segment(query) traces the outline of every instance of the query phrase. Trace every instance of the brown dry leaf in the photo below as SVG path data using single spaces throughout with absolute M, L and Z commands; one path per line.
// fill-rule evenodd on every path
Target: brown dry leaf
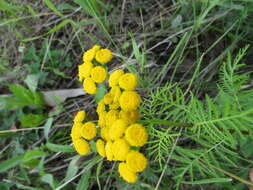
M 55 90 L 51 91 L 43 92 L 46 103 L 50 105 L 51 106 L 55 106 L 60 103 L 65 101 L 67 98 L 71 98 L 86 94 L 86 92 L 84 92 L 83 88 L 79 88 L 77 89 L 71 89 Z

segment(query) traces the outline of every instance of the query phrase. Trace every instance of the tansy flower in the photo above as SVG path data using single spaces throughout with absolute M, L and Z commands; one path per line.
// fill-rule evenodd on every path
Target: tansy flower
M 134 183 L 136 182 L 138 177 L 137 177 L 136 173 L 131 171 L 132 170 L 129 170 L 126 163 L 122 162 L 119 165 L 118 170 L 120 175 L 123 179 L 129 183 Z
M 86 139 L 89 140 L 93 139 L 96 135 L 96 125 L 92 122 L 87 122 L 84 124 L 83 125 L 81 129 L 81 136 Z
M 85 120 L 86 116 L 86 114 L 84 110 L 83 111 L 79 111 L 75 116 L 74 119 L 74 123 L 81 123 Z
M 95 94 L 97 90 L 96 84 L 94 82 L 91 78 L 86 78 L 84 81 L 83 86 L 85 91 L 89 94 Z
M 112 52 L 108 49 L 100 49 L 100 50 L 96 52 L 96 57 L 95 57 L 98 62 L 102 64 L 105 64 L 111 61 L 112 57 L 113 59 Z
M 91 48 L 95 51 L 95 53 L 102 48 L 100 47 L 102 46 L 96 45 L 95 45 Z
M 84 52 L 83 57 L 83 59 L 84 63 L 89 62 L 91 62 L 95 57 L 96 53 L 96 49 L 94 48 L 95 49 L 92 48 Z
M 106 156 L 105 149 L 105 144 L 103 140 L 99 139 L 96 141 L 96 147 L 97 151 L 100 156 L 105 157 Z
M 130 147 L 128 143 L 127 144 L 126 140 L 122 139 L 118 139 L 114 141 L 113 146 L 113 150 L 114 160 L 119 161 L 125 161 L 128 153 L 130 152 Z
M 105 141 L 109 141 L 110 140 L 109 131 L 109 127 L 105 127 L 101 128 L 101 129 L 100 133 L 101 131 L 101 136 Z
M 116 70 L 110 74 L 109 79 L 109 85 L 110 87 L 117 86 L 119 83 L 119 79 L 124 73 L 124 71 L 120 69 Z
M 137 92 L 135 91 L 124 91 L 120 97 L 119 101 L 120 103 L 120 105 L 122 109 L 127 111 L 132 110 L 136 110 L 140 104 L 141 100 L 141 99 Z
M 113 86 L 109 92 L 113 97 L 113 102 L 118 102 L 121 95 L 121 91 L 119 87 L 117 86 Z
M 114 157 L 113 152 L 113 143 L 111 141 L 107 141 L 107 142 L 105 146 L 105 151 L 107 159 L 107 160 L 112 161 Z
M 101 83 L 105 81 L 107 74 L 106 70 L 104 70 L 106 69 L 100 66 L 98 66 L 94 67 L 91 71 L 91 77 L 93 81 L 97 83 Z
M 144 145 L 145 144 L 146 144 L 148 136 L 146 129 L 141 125 L 139 124 L 134 124 L 130 125 L 126 130 L 125 133 L 125 137 L 128 142 L 131 146 L 140 146 L 140 147 Z
M 116 102 L 111 104 L 110 103 L 109 108 L 111 110 L 117 110 L 120 106 L 118 102 Z
M 129 123 L 127 124 L 132 124 L 137 122 L 135 121 L 138 121 L 140 117 L 139 111 L 138 110 L 134 110 L 128 111 L 121 110 L 119 114 L 120 114 L 120 118 L 123 119 Z
M 111 139 L 114 140 L 118 139 L 123 136 L 124 133 L 127 127 L 127 123 L 126 121 L 122 119 L 119 119 L 115 121 L 112 125 L 109 130 L 109 134 Z
M 105 120 L 106 120 L 106 126 L 111 126 L 119 117 L 119 112 L 116 110 L 109 110 L 111 111 L 107 112 Z
M 74 123 L 74 125 L 72 127 L 71 131 L 71 135 L 70 135 L 72 138 L 72 140 L 81 138 L 81 132 L 80 132 L 82 127 L 82 123 Z
M 73 141 L 74 146 L 75 150 L 79 153 L 77 154 L 84 155 L 90 152 L 90 148 L 89 144 L 86 140 L 79 138 L 81 139 L 77 139 Z
M 147 158 L 141 153 L 136 151 L 132 151 L 128 153 L 126 157 L 126 162 L 130 170 L 134 172 L 142 172 L 147 166 Z
M 137 84 L 137 79 L 136 75 L 135 75 L 131 73 L 127 73 L 123 75 L 119 78 L 119 85 L 122 89 L 127 90 L 134 90 L 136 88 Z
M 103 128 L 104 127 L 106 126 L 106 112 L 104 111 L 102 112 L 100 112 L 99 115 L 98 123 L 99 127 Z
M 88 62 L 84 63 L 78 66 L 78 69 L 79 81 L 83 81 L 85 78 L 90 77 L 91 71 L 93 67 L 93 64 L 91 62 Z
M 103 100 L 100 100 L 97 107 L 96 112 L 99 114 L 105 111 L 105 104 Z
M 104 96 L 103 100 L 105 104 L 112 104 L 113 100 L 113 97 L 111 93 L 106 93 Z

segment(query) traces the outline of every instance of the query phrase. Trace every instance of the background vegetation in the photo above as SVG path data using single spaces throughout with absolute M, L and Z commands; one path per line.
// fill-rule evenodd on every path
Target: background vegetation
M 132 1 L 72 0 L 42 0 L 36 1 L 22 0 L 0 0 L 0 91 L 2 95 L 0 101 L 0 145 L 0 189 L 27 189 L 31 190 L 58 189 L 185 189 L 224 189 L 235 190 L 246 189 L 252 184 L 248 176 L 253 164 L 253 129 L 253 97 L 252 82 L 253 2 L 249 0 L 160 0 Z M 73 116 L 80 109 L 86 109 L 92 119 L 96 119 L 95 106 L 91 96 L 85 95 L 70 98 L 51 106 L 44 100 L 42 92 L 62 89 L 83 88 L 77 79 L 77 67 L 82 61 L 82 53 L 94 44 L 99 44 L 114 51 L 114 58 L 110 66 L 111 70 L 121 67 L 139 75 L 139 90 L 142 95 L 142 120 L 149 132 L 149 142 L 143 149 L 149 160 L 149 166 L 139 177 L 139 181 L 134 184 L 128 184 L 118 177 L 117 165 L 101 160 L 95 153 L 82 157 L 76 154 L 70 144 L 71 140 L 69 135 Z

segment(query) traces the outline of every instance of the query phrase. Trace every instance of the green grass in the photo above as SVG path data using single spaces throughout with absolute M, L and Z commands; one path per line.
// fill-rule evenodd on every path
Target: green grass
M 59 1 L 45 0 L 36 2 L 15 0 L 0 0 L 0 42 L 0 94 L 13 94 L 11 97 L 0 97 L 0 141 L 1 145 L 0 156 L 0 189 L 29 189 L 33 190 L 54 189 L 205 189 L 246 189 L 248 185 L 252 185 L 248 178 L 249 170 L 253 167 L 252 136 L 252 63 L 253 3 L 249 0 L 234 0 L 214 1 L 202 0 L 192 1 L 184 0 L 162 1 L 115 1 L 89 0 Z M 140 174 L 138 182 L 134 184 L 128 184 L 118 176 L 117 165 L 101 160 L 97 155 L 79 156 L 73 150 L 69 134 L 75 112 L 83 108 L 95 119 L 95 105 L 90 96 L 70 98 L 55 107 L 48 106 L 41 98 L 40 92 L 62 89 L 83 88 L 77 78 L 77 67 L 82 61 L 82 53 L 95 44 L 99 44 L 114 51 L 114 59 L 109 66 L 110 70 L 121 67 L 138 75 L 139 91 L 142 96 L 142 120 L 149 132 L 149 142 L 142 150 L 148 156 L 149 162 L 148 168 Z

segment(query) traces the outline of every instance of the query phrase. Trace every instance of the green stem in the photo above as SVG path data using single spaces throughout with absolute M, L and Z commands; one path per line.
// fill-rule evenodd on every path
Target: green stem
M 218 167 L 211 164 L 209 164 L 210 166 L 219 171 L 232 178 L 233 178 L 238 181 L 246 185 L 253 186 L 253 182 L 252 184 L 250 181 L 244 179 L 229 172 L 224 170 L 223 169 Z M 199 162 L 203 165 L 205 163 L 201 163 L 204 161 L 200 160 L 202 162 Z
M 157 120 L 140 120 L 139 123 L 144 124 L 158 124 L 170 126 L 185 127 L 183 128 L 188 127 L 186 128 L 190 127 L 193 127 L 193 124 L 191 123 L 186 123 L 176 122 L 165 120 L 159 119 L 155 119 Z

